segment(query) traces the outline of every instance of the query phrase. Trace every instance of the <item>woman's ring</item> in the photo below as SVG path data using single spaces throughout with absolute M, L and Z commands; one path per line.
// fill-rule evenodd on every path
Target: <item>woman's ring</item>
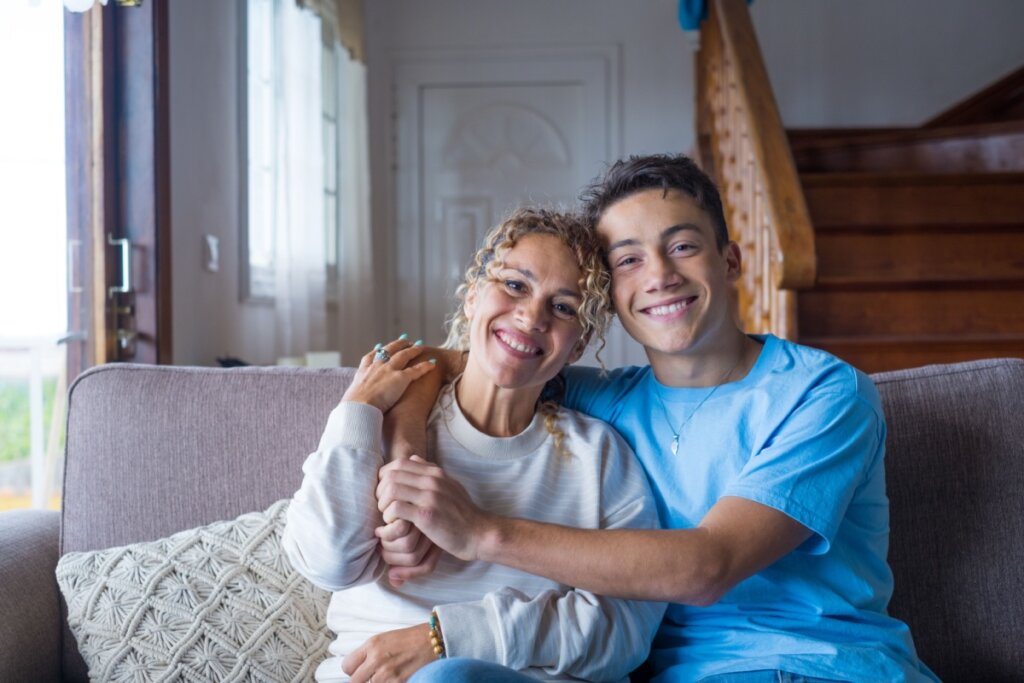
M 384 362 L 388 362 L 391 358 L 391 357 L 387 350 L 383 348 L 379 348 L 375 353 L 374 360 Z

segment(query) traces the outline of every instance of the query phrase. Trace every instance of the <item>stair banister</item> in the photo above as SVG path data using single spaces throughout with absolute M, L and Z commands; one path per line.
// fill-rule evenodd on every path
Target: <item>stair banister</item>
M 738 313 L 747 332 L 769 332 L 788 339 L 796 339 L 796 290 L 809 289 L 815 284 L 816 264 L 813 228 L 786 134 L 773 95 L 745 0 L 709 0 L 709 17 L 702 25 L 700 47 L 697 57 L 697 107 L 698 153 L 701 163 L 718 181 L 732 238 L 740 244 L 743 255 L 743 275 L 738 286 Z

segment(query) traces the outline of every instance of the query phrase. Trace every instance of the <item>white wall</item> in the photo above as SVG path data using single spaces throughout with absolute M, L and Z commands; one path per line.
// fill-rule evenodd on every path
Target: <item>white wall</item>
M 784 123 L 790 127 L 904 125 L 918 125 L 1008 73 L 1024 65 L 1024 1 L 1011 0 L 756 0 L 750 9 Z
M 272 309 L 239 302 L 239 164 L 237 95 L 239 75 L 238 48 L 239 8 L 237 0 L 176 0 L 168 3 L 169 22 L 172 263 L 173 363 L 181 365 L 214 365 L 217 356 L 232 355 L 258 364 L 274 361 Z M 203 269 L 203 235 L 216 235 L 220 241 L 220 270 L 214 274 Z
M 784 121 L 788 126 L 899 125 L 919 123 L 1024 63 L 1024 41 L 1017 35 L 1024 24 L 1024 1 L 1006 0 L 756 0 L 751 10 Z M 269 309 L 238 303 L 239 174 L 237 129 L 238 57 L 237 52 L 238 0 L 175 0 L 169 3 L 174 359 L 177 364 L 213 365 L 216 355 L 231 354 L 260 364 L 273 361 L 273 317 Z M 621 148 L 624 154 L 691 149 L 693 141 L 693 62 L 689 39 L 676 27 L 676 0 L 366 0 L 374 225 L 378 288 L 388 281 L 389 226 L 385 223 L 390 160 L 384 152 L 390 129 L 389 63 L 392 50 L 429 48 L 443 40 L 448 47 L 567 45 L 619 43 L 622 47 Z M 214 234 L 221 239 L 221 268 L 218 274 L 202 270 L 202 235 Z M 382 317 L 371 337 L 397 331 Z
M 693 139 L 693 68 L 688 38 L 678 29 L 675 0 L 646 0 L 637 3 L 618 0 L 472 0 L 371 0 L 366 3 L 366 33 L 368 53 L 372 200 L 374 233 L 385 237 L 376 244 L 377 263 L 387 264 L 391 253 L 389 217 L 391 166 L 389 139 L 392 104 L 392 66 L 396 53 L 440 49 L 618 45 L 621 51 L 620 100 L 617 104 L 621 126 L 615 146 L 625 153 L 642 153 L 690 149 Z M 403 331 L 402 321 L 390 320 L 384 336 Z M 387 271 L 381 267 L 378 289 L 388 285 Z
M 516 47 L 621 43 L 623 50 L 623 148 L 629 152 L 648 152 L 684 148 L 692 138 L 692 59 L 686 38 L 676 23 L 676 0 L 645 0 L 636 3 L 619 0 L 453 0 L 367 0 L 366 5 L 366 32 L 370 78 L 371 111 L 380 114 L 387 101 L 389 56 L 394 50 L 416 50 L 443 47 L 454 48 Z M 376 147 L 387 133 L 386 126 L 378 126 L 370 134 Z M 385 123 L 388 118 L 371 117 L 371 122 Z

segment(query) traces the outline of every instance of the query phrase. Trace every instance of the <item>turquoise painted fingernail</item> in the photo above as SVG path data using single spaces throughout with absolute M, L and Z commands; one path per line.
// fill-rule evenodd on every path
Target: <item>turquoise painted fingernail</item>
M 405 340 L 407 339 L 409 335 L 407 333 L 403 333 L 399 336 L 399 340 Z
M 429 361 L 432 364 L 436 365 L 437 361 L 437 359 L 435 358 L 430 358 Z
M 419 339 L 414 342 L 414 346 L 422 346 L 424 343 L 422 339 Z
M 383 345 L 381 344 L 383 343 L 378 342 L 374 347 L 374 351 L 381 349 Z

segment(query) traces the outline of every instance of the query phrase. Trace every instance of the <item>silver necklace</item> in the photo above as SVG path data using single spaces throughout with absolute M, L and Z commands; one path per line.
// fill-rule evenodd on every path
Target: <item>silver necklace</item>
M 678 430 L 673 430 L 671 416 L 663 399 L 660 394 L 658 396 L 669 428 L 673 435 L 673 439 L 671 445 L 671 450 L 673 457 L 677 454 L 679 446 L 680 435 L 686 425 L 699 410 L 727 380 L 742 361 L 745 354 L 741 354 L 740 358 L 736 363 L 705 396 L 680 424 Z

